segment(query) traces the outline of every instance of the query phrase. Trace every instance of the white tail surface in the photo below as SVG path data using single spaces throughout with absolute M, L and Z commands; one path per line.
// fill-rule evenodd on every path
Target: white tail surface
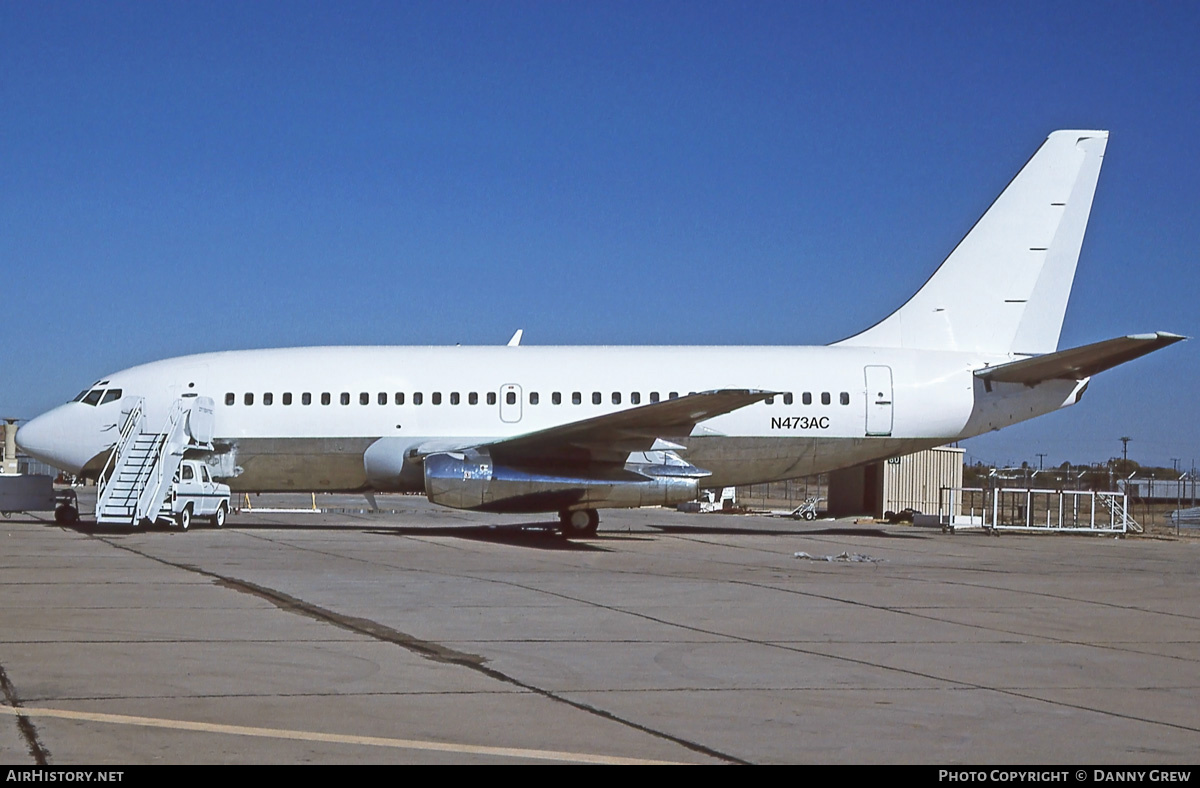
M 927 282 L 905 305 L 876 325 L 836 344 L 846 346 L 895 347 L 1026 355 L 1055 352 L 1108 138 L 1108 131 L 1061 130 L 1053 132 Z

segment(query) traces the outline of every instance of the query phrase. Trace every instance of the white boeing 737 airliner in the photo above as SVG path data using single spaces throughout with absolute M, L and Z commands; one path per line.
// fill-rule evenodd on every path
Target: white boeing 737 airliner
M 435 504 L 493 512 L 557 512 L 568 536 L 594 533 L 600 509 L 694 500 L 698 489 L 779 480 L 850 467 L 993 431 L 1078 402 L 1092 375 L 1184 338 L 1163 332 L 1126 336 L 1059 352 L 1060 332 L 1108 136 L 1107 132 L 1063 130 L 1051 135 L 921 289 L 895 313 L 860 334 L 824 347 L 522 347 L 517 342 L 495 347 L 343 347 L 272 349 L 210 353 L 156 362 L 109 374 L 71 402 L 30 421 L 18 432 L 18 443 L 30 455 L 66 471 L 100 479 L 97 521 L 137 523 L 152 519 L 166 494 L 164 486 L 183 456 L 202 458 L 235 491 L 423 491 Z

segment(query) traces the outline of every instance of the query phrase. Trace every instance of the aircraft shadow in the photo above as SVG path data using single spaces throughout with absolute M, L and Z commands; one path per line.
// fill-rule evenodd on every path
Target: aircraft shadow
M 600 532 L 594 537 L 581 541 L 566 539 L 557 532 L 557 524 L 540 524 L 491 525 L 473 526 L 372 528 L 367 532 L 376 534 L 398 536 L 426 536 L 449 537 L 481 542 L 552 551 L 612 552 L 595 542 L 625 538 L 620 536 Z
M 362 527 L 329 524 L 229 523 L 219 530 L 233 532 L 268 531 L 302 531 L 357 532 L 367 534 L 410 537 L 447 537 L 552 551 L 575 551 L 612 552 L 594 542 L 599 541 L 639 541 L 635 535 L 599 532 L 597 536 L 583 541 L 567 540 L 557 530 L 557 522 L 495 525 L 463 525 L 420 527 L 402 526 L 390 527 L 373 524 Z M 142 533 L 184 533 L 171 526 L 157 525 L 145 528 L 116 525 L 98 525 L 90 520 L 68 525 L 59 525 L 52 521 L 30 520 L 28 522 L 66 528 L 85 535 L 110 536 L 124 536 Z M 190 530 L 211 531 L 218 530 L 208 524 L 196 524 Z

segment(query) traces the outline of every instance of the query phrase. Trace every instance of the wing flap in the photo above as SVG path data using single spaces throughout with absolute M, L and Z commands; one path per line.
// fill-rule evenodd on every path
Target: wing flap
M 977 370 L 974 374 L 986 382 L 1021 383 L 1030 386 L 1052 379 L 1080 380 L 1168 346 L 1187 338 L 1180 335 L 1164 332 L 1156 332 L 1115 338 L 1083 346 Z

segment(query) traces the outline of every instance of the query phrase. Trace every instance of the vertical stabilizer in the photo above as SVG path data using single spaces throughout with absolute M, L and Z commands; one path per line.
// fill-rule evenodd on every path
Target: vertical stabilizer
M 976 351 L 988 353 L 1038 354 L 1055 352 L 1108 137 L 1108 131 L 1061 130 L 1053 132 L 927 282 L 906 304 L 875 326 L 836 344 L 840 345 Z

